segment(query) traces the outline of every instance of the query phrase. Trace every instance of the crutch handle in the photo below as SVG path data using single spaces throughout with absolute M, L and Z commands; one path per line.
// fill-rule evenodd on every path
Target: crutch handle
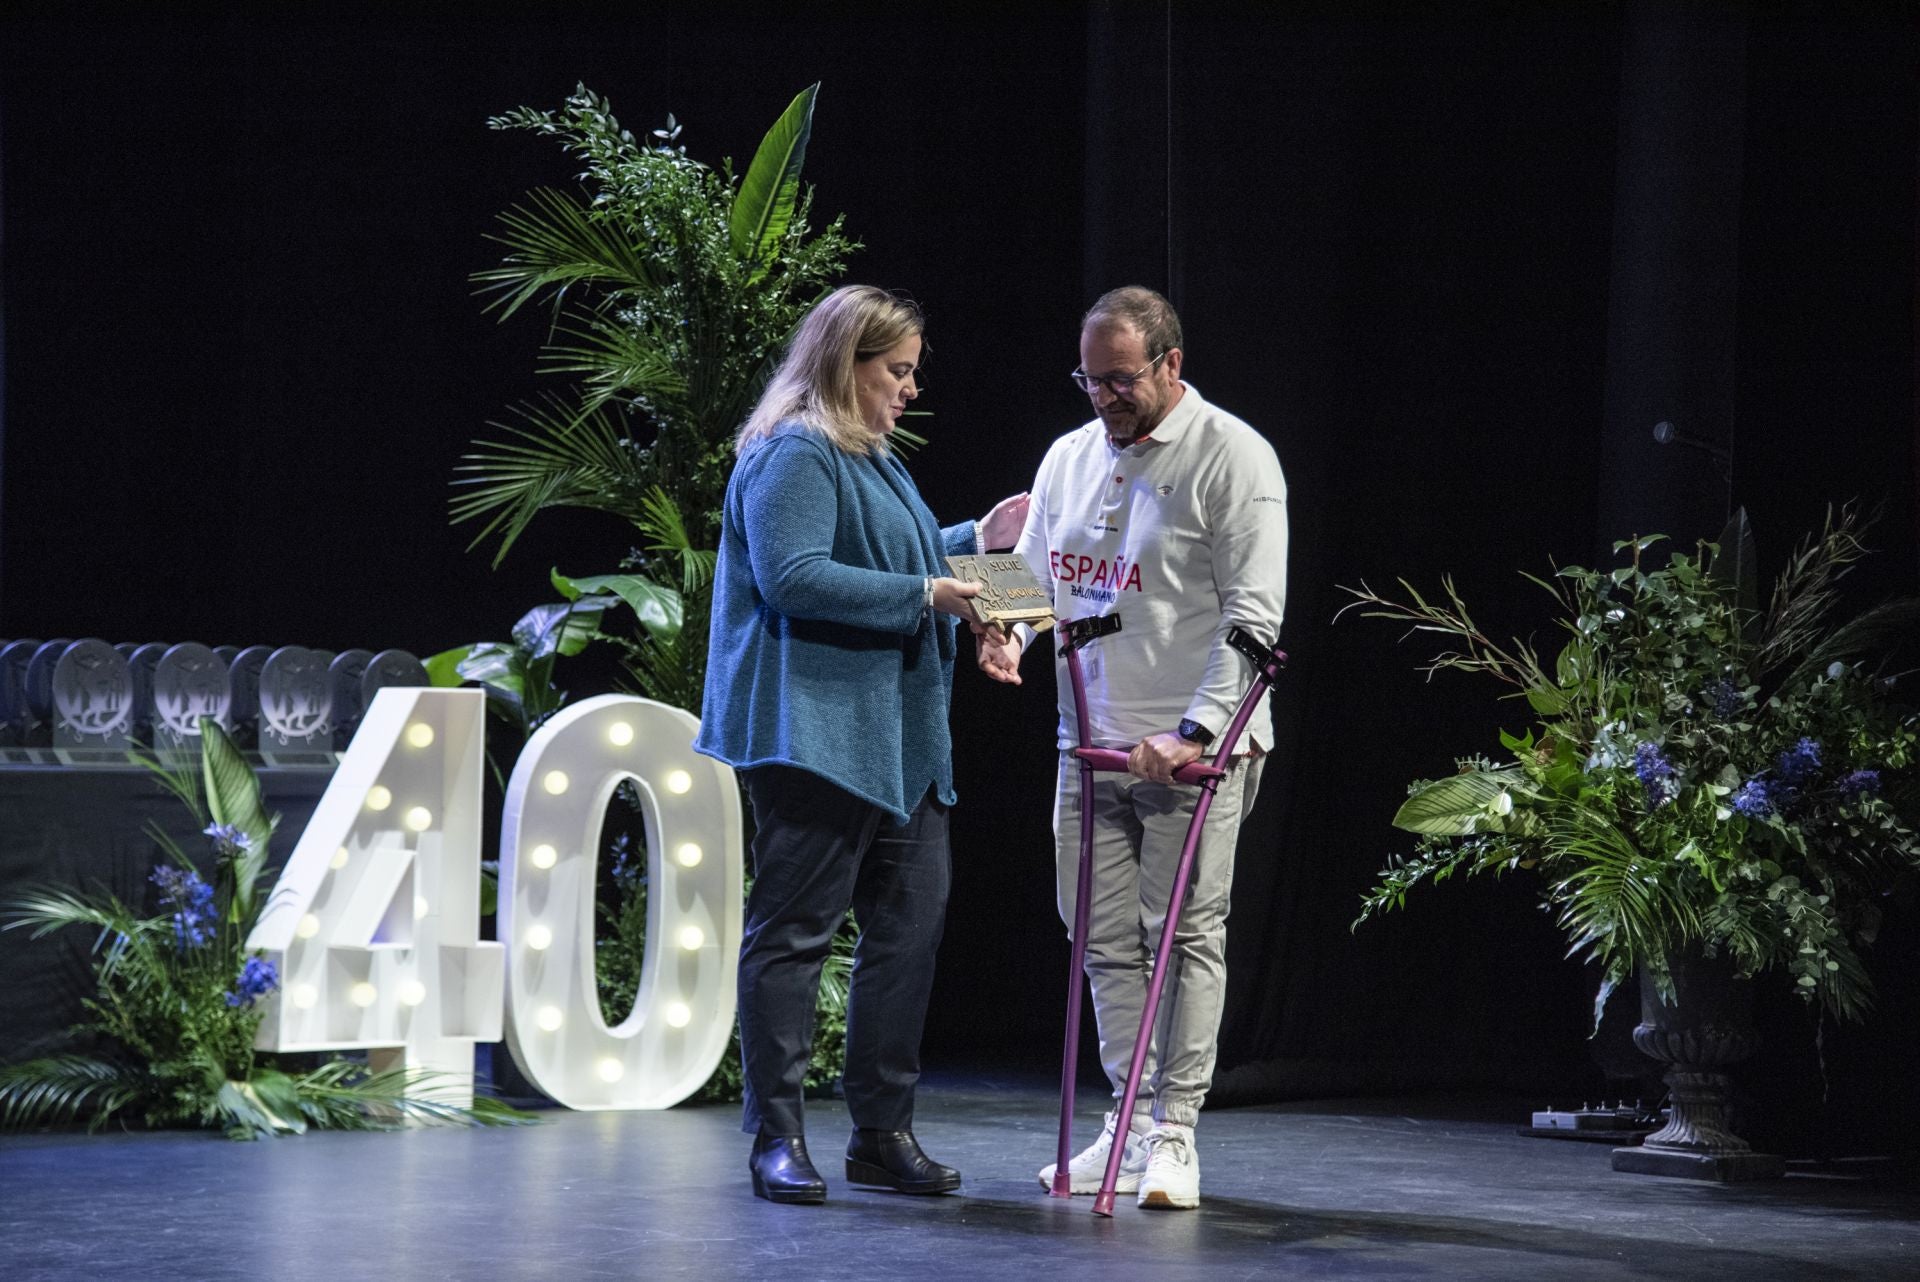
M 1076 748 L 1071 750 L 1074 757 L 1087 762 L 1098 772 L 1128 773 L 1129 753 L 1117 749 L 1095 748 Z M 1225 770 L 1202 760 L 1196 760 L 1179 768 L 1173 776 L 1175 782 L 1196 785 L 1211 779 L 1218 779 L 1224 776 Z

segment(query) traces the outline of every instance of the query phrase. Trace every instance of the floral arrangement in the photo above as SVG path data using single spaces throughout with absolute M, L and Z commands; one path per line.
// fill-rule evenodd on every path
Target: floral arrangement
M 73 1031 L 76 1051 L 0 1068 L 0 1123 L 11 1126 L 85 1118 L 95 1128 L 117 1118 L 136 1118 L 147 1126 L 217 1126 L 235 1138 L 254 1138 L 315 1128 L 378 1129 L 405 1119 L 500 1124 L 533 1120 L 493 1099 L 478 1098 L 470 1109 L 451 1106 L 421 1092 L 431 1075 L 414 1070 L 369 1071 L 364 1064 L 336 1059 L 302 1072 L 288 1072 L 254 1050 L 262 1012 L 256 1003 L 280 985 L 273 962 L 245 945 L 260 908 L 268 842 L 276 822 L 263 811 L 257 779 L 218 724 L 202 719 L 202 770 L 169 768 L 153 758 L 144 762 L 191 811 L 211 843 L 211 882 L 164 829 L 149 826 L 163 856 L 149 876 L 158 911 L 145 914 L 108 893 L 82 894 L 59 888 L 36 891 L 11 904 L 6 928 L 30 927 L 36 939 L 72 925 L 94 929 L 94 993 L 82 1003 L 87 1016 Z
M 1898 600 L 1836 624 L 1837 583 L 1864 554 L 1858 510 L 1848 504 L 1799 545 L 1762 609 L 1757 602 L 1752 535 L 1741 512 L 1720 539 L 1653 564 L 1660 535 L 1617 543 L 1628 562 L 1612 570 L 1559 569 L 1550 580 L 1525 576 L 1552 594 L 1565 644 L 1549 664 L 1529 642 L 1494 643 L 1474 622 L 1448 579 L 1443 602 L 1429 601 L 1402 580 L 1405 600 L 1349 588 L 1364 616 L 1396 620 L 1451 643 L 1425 669 L 1481 672 L 1505 684 L 1533 715 L 1524 734 L 1500 733 L 1504 758 L 1463 757 L 1450 777 L 1414 782 L 1393 824 L 1419 836 L 1412 855 L 1392 858 L 1364 899 L 1359 922 L 1403 903 L 1419 882 L 1520 868 L 1536 872 L 1572 948 L 1605 967 L 1596 1014 L 1615 985 L 1640 966 L 1671 997 L 1670 960 L 1689 952 L 1730 957 L 1740 975 L 1784 966 L 1800 994 L 1842 1020 L 1861 1019 L 1873 991 L 1858 950 L 1873 941 L 1881 921 L 1877 901 L 1896 878 L 1920 871 L 1920 837 L 1913 828 L 1916 716 L 1886 658 L 1916 634 L 1920 601 Z

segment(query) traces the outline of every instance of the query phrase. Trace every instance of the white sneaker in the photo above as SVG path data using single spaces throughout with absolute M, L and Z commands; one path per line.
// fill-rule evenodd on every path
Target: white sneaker
M 1069 1169 L 1071 1194 L 1097 1194 L 1104 1177 L 1116 1129 L 1117 1110 L 1109 1110 L 1105 1116 L 1103 1129 L 1097 1140 L 1070 1160 Z M 1137 1113 L 1129 1126 L 1115 1187 L 1116 1192 L 1132 1192 L 1139 1188 L 1148 1157 L 1144 1138 L 1154 1128 L 1150 1117 Z M 1039 1182 L 1043 1189 L 1052 1191 L 1057 1163 L 1050 1163 L 1039 1172 Z
M 1199 1205 L 1199 1170 L 1192 1127 L 1164 1123 L 1154 1127 L 1143 1140 L 1148 1154 L 1144 1172 L 1139 1180 L 1137 1203 L 1143 1209 L 1194 1209 Z

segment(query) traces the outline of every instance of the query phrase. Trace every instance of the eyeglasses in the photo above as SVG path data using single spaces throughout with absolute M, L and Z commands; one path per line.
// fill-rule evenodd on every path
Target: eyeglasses
M 1145 376 L 1169 354 L 1171 348 L 1156 357 L 1145 366 L 1132 374 L 1093 375 L 1077 368 L 1068 375 L 1083 392 L 1092 395 L 1100 385 L 1104 384 L 1111 393 L 1118 396 L 1126 396 L 1130 394 L 1135 383 Z

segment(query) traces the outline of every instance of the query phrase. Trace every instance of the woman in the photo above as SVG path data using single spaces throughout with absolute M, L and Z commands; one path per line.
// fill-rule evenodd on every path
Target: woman
M 978 586 L 945 576 L 943 556 L 1012 546 L 1025 519 L 1026 495 L 1006 499 L 983 520 L 940 529 L 887 442 L 916 389 L 924 322 L 916 306 L 876 288 L 849 285 L 828 296 L 803 322 L 784 361 L 738 438 L 738 461 L 727 490 L 712 613 L 709 666 L 697 749 L 742 770 L 758 830 L 738 977 L 746 1130 L 755 1135 L 749 1163 L 755 1194 L 776 1202 L 821 1202 L 826 1188 L 805 1151 L 801 1104 L 819 981 L 832 936 L 850 906 L 860 927 L 848 1011 L 845 1094 L 854 1125 L 846 1166 L 848 1181 L 927 1195 L 955 1189 L 961 1176 L 925 1156 L 910 1130 L 921 1037 L 949 886 L 948 809 L 953 800 L 948 719 L 957 625 Z

